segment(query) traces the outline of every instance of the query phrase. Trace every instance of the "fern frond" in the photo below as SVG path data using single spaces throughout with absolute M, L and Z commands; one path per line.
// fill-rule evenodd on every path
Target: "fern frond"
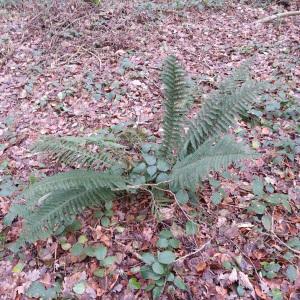
M 35 152 L 45 152 L 49 153 L 50 157 L 58 161 L 66 164 L 72 166 L 76 164 L 85 167 L 91 167 L 110 166 L 111 164 L 112 158 L 108 151 L 104 151 L 105 147 L 108 148 L 118 145 L 118 144 L 107 141 L 101 141 L 98 139 L 91 137 L 84 138 L 78 137 L 61 137 L 45 136 L 38 141 L 31 149 Z M 87 144 L 97 144 L 98 148 L 101 148 L 100 153 L 90 151 L 86 147 Z
M 244 65 L 243 67 L 221 85 L 220 89 L 206 100 L 196 118 L 190 124 L 188 132 L 182 147 L 181 154 L 182 157 L 195 151 L 202 144 L 207 140 L 223 133 L 227 132 L 228 128 L 236 122 L 236 117 L 243 115 L 248 110 L 250 106 L 258 97 L 262 87 L 254 81 L 249 79 Z
M 163 123 L 163 129 L 164 133 L 163 140 L 161 148 L 161 154 L 163 158 L 168 158 L 172 157 L 172 152 L 178 145 L 181 139 L 182 133 L 182 125 L 189 106 L 191 97 L 188 91 L 188 85 L 185 78 L 185 74 L 183 68 L 179 64 L 176 57 L 171 56 L 166 59 L 165 63 L 165 67 L 162 76 L 162 80 L 165 87 L 165 109 Z
M 29 216 L 30 212 L 27 207 L 24 204 L 14 203 L 10 206 L 9 211 L 5 216 L 3 220 L 3 223 L 6 225 L 10 226 L 15 218 L 20 217 L 25 218 Z
M 93 189 L 77 188 L 76 189 L 62 190 L 58 190 L 51 193 L 46 198 L 35 210 L 32 214 L 25 219 L 25 224 L 24 231 L 20 237 L 20 238 L 29 242 L 33 242 L 39 239 L 42 239 L 54 233 L 57 227 L 74 218 L 74 216 L 82 212 L 86 208 L 97 206 L 101 203 L 113 200 L 115 196 L 111 190 L 107 188 L 95 188 Z
M 118 175 L 113 174 L 109 172 L 102 172 L 102 173 L 90 170 L 74 170 L 69 172 L 56 174 L 56 175 L 49 177 L 39 182 L 35 183 L 26 190 L 24 191 L 22 196 L 28 200 L 27 203 L 32 205 L 38 202 L 43 202 L 45 195 L 53 192 L 58 190 L 63 191 L 68 191 L 72 189 L 81 188 L 88 190 L 93 190 L 99 188 L 122 189 L 126 190 L 126 182 L 124 178 Z
M 193 153 L 187 156 L 180 161 L 177 162 L 174 167 L 171 174 L 171 178 L 175 187 L 188 188 L 193 188 L 212 171 L 217 171 L 228 166 L 233 163 L 239 160 L 255 156 L 255 154 L 248 152 L 240 145 L 235 142 L 232 138 L 226 136 L 216 143 L 211 140 L 205 142 Z

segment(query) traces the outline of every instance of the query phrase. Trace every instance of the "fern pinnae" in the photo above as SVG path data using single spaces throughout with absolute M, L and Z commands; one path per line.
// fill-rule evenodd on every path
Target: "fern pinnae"
M 53 159 L 71 166 L 75 164 L 88 167 L 96 166 L 94 167 L 106 166 L 110 166 L 109 162 L 112 158 L 106 153 L 95 153 L 90 151 L 86 149 L 85 144 L 86 140 L 83 138 L 77 138 L 65 137 L 67 138 L 59 137 L 43 137 L 32 147 L 32 151 L 37 152 L 47 152 Z
M 113 199 L 115 195 L 109 188 L 99 188 L 87 190 L 83 188 L 79 189 L 77 188 L 72 190 L 62 191 L 59 190 L 52 193 L 38 208 L 35 212 L 30 215 L 30 218 L 25 219 L 25 234 L 27 238 L 29 237 L 31 241 L 39 239 L 39 233 L 46 230 L 53 232 L 56 226 L 66 219 L 76 215 L 82 212 L 86 208 L 97 206 L 101 203 L 104 203 Z
M 242 84 L 238 83 L 235 89 L 231 88 L 225 93 L 221 91 L 215 93 L 205 101 L 195 120 L 191 122 L 189 129 L 181 150 L 181 157 L 196 151 L 197 148 L 208 139 L 212 138 L 227 132 L 228 128 L 236 122 L 236 118 L 246 112 L 250 106 L 258 97 L 259 89 L 256 83 L 251 80 Z M 234 79 L 230 80 L 236 84 Z
M 204 143 L 194 152 L 176 163 L 172 171 L 171 177 L 174 185 L 183 188 L 191 188 L 197 185 L 202 180 L 212 171 L 217 171 L 235 162 L 244 158 L 250 158 L 255 156 L 252 152 L 248 152 L 243 146 L 236 143 L 232 138 L 226 136 L 217 142 L 213 140 L 209 140 Z
M 183 69 L 179 64 L 176 57 L 171 56 L 166 59 L 164 70 L 162 76 L 162 80 L 165 87 L 165 110 L 163 124 L 163 140 L 160 153 L 163 158 L 171 158 L 174 150 L 178 145 L 181 139 L 182 131 L 182 127 L 184 120 L 185 116 L 187 112 L 190 100 L 190 95 L 188 91 L 188 85 L 185 78 L 185 73 Z
M 75 170 L 64 173 L 59 173 L 34 184 L 27 189 L 23 193 L 24 198 L 29 199 L 28 203 L 33 203 L 38 201 L 40 197 L 48 193 L 58 190 L 68 190 L 73 189 L 79 187 L 83 187 L 86 189 L 102 188 L 104 187 L 114 189 L 126 189 L 126 180 L 122 177 L 118 175 L 112 174 L 109 172 L 102 172 L 102 173 L 91 170 Z

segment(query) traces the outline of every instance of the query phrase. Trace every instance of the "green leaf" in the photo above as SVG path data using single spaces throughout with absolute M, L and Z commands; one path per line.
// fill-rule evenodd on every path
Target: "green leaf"
M 273 289 L 271 292 L 271 295 L 273 300 L 283 300 L 283 298 L 282 294 L 280 290 L 276 288 L 277 289 Z
M 158 280 L 162 277 L 161 276 L 153 272 L 151 267 L 149 266 L 143 266 L 140 271 L 141 275 L 144 279 L 157 280 Z
M 164 251 L 158 254 L 158 260 L 160 263 L 168 265 L 174 262 L 176 258 L 175 254 L 173 252 L 169 251 Z
M 141 288 L 141 284 L 138 282 L 137 278 L 134 277 L 130 279 L 128 283 L 129 287 L 134 290 L 139 290 Z
M 101 218 L 101 225 L 104 227 L 109 227 L 110 223 L 110 219 L 107 217 L 105 216 Z
M 223 263 L 223 267 L 227 270 L 232 270 L 233 268 L 233 267 L 230 261 L 224 261 Z
M 166 229 L 162 230 L 159 234 L 159 238 L 160 237 L 167 239 L 172 238 L 173 236 L 172 232 L 170 230 Z
M 264 184 L 262 180 L 258 177 L 256 177 L 252 183 L 252 187 L 253 193 L 257 196 L 262 196 L 264 193 Z
M 198 231 L 198 225 L 196 223 L 189 220 L 188 222 L 187 220 L 185 227 L 185 231 L 187 235 L 195 235 Z
M 288 261 L 292 261 L 294 258 L 294 254 L 291 252 L 289 251 L 285 253 L 283 257 L 284 259 Z
M 156 179 L 156 183 L 166 182 L 170 180 L 170 176 L 166 173 L 159 173 Z
M 254 139 L 252 142 L 252 148 L 254 149 L 258 149 L 260 146 L 260 142 L 258 140 Z
M 269 195 L 265 197 L 264 197 L 267 202 L 274 205 L 278 205 L 282 203 L 282 201 L 287 200 L 288 200 L 288 195 L 279 193 L 275 193 L 270 195 Z
M 159 159 L 157 163 L 157 169 L 162 172 L 168 172 L 166 171 L 170 170 L 170 166 L 167 161 L 160 159 Z
M 83 251 L 84 249 L 82 244 L 77 243 L 73 245 L 71 249 L 71 251 L 70 251 L 73 256 L 79 256 L 83 254 Z
M 143 161 L 142 163 L 140 163 L 132 169 L 132 172 L 135 173 L 139 174 L 143 174 L 143 172 L 145 172 L 147 166 L 146 165 Z
M 46 300 L 57 299 L 57 295 L 60 291 L 61 288 L 59 284 L 57 283 L 55 283 L 54 287 L 46 289 L 44 285 L 41 282 L 35 281 L 33 282 L 32 282 L 30 286 L 26 292 L 26 296 L 30 297 L 31 298 L 40 298 L 44 300 Z
M 93 273 L 93 275 L 100 278 L 104 278 L 106 275 L 106 270 L 103 268 L 97 268 Z
M 281 203 L 284 208 L 285 208 L 290 214 L 292 210 L 288 200 L 281 200 Z
M 251 211 L 255 212 L 255 213 L 260 215 L 264 214 L 266 209 L 266 205 L 260 201 L 254 201 L 256 200 L 252 201 L 250 206 L 249 209 Z
M 91 247 L 86 247 L 84 248 L 84 252 L 87 256 L 91 257 L 94 257 L 95 255 L 95 248 Z
M 142 152 L 147 153 L 151 150 L 151 147 L 152 145 L 148 143 L 144 144 L 141 146 L 141 148 Z
M 297 268 L 295 266 L 291 265 L 289 265 L 286 271 L 286 275 L 290 282 L 293 283 L 296 281 L 298 275 Z
M 66 251 L 67 251 L 73 246 L 69 243 L 62 243 L 61 246 L 62 249 Z
M 173 273 L 170 273 L 167 278 L 166 280 L 170 282 L 174 281 L 175 277 Z
M 180 277 L 176 276 L 174 280 L 174 285 L 178 288 L 182 290 L 186 290 L 186 286 L 185 284 Z
M 145 263 L 149 265 L 153 265 L 152 264 L 155 260 L 154 256 L 151 253 L 147 252 L 148 253 L 143 253 L 141 256 L 142 259 L 144 263 Z
M 220 204 L 223 198 L 223 196 L 220 192 L 216 192 L 212 194 L 211 199 L 212 203 L 215 205 L 216 205 Z
M 165 282 L 165 278 L 163 278 L 165 277 L 161 278 L 155 282 L 155 285 L 158 286 L 164 286 Z
M 176 194 L 176 198 L 180 204 L 186 204 L 188 202 L 189 198 L 189 197 L 188 193 L 184 190 L 179 190 Z
M 169 244 L 167 239 L 163 238 L 159 238 L 159 240 L 157 242 L 157 247 L 162 248 L 167 248 Z
M 100 246 L 96 248 L 95 248 L 94 252 L 94 256 L 99 260 L 103 260 L 106 257 L 107 253 L 107 247 L 106 247 L 102 245 Z
M 78 243 L 83 244 L 85 244 L 88 240 L 88 238 L 84 235 L 80 235 L 78 239 Z
M 113 201 L 109 200 L 111 201 L 106 201 L 104 207 L 105 205 L 105 209 L 107 210 L 111 210 L 113 206 Z
M 245 293 L 245 290 L 243 286 L 239 285 L 237 288 L 237 292 L 240 297 L 243 297 Z
M 289 239 L 290 240 L 286 243 L 292 248 L 298 250 L 300 250 L 300 239 L 297 237 L 296 237 Z
M 154 166 L 149 166 L 147 169 L 147 173 L 151 176 L 152 176 L 157 172 L 157 168 L 154 164 Z
M 152 266 L 152 270 L 157 274 L 161 275 L 164 274 L 165 270 L 163 266 L 164 265 L 162 265 L 158 262 L 154 262 Z
M 171 245 L 171 247 L 176 249 L 179 248 L 180 243 L 179 240 L 173 238 L 168 241 L 170 247 Z
M 15 273 L 21 273 L 25 265 L 25 264 L 20 262 L 18 263 L 13 267 L 12 272 Z
M 105 267 L 107 267 L 114 264 L 117 258 L 116 256 L 109 256 L 107 257 L 101 261 L 101 264 Z
M 270 231 L 272 226 L 272 220 L 271 216 L 268 215 L 264 215 L 262 218 L 262 223 L 264 227 L 267 231 Z
M 146 163 L 150 166 L 155 165 L 156 163 L 156 157 L 152 155 L 147 154 L 143 154 L 143 157 Z
M 148 292 L 152 290 L 155 286 L 155 284 L 150 284 L 145 287 L 145 291 Z
M 76 294 L 81 295 L 85 292 L 86 287 L 86 283 L 83 281 L 80 282 L 75 285 L 74 284 L 73 290 Z
M 159 298 L 161 295 L 163 291 L 163 287 L 156 287 L 152 290 L 152 294 L 153 300 L 159 299 Z

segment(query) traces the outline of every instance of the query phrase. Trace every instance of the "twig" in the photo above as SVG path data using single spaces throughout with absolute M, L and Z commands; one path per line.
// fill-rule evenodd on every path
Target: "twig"
M 276 238 L 278 242 L 287 248 L 291 251 L 298 255 L 300 255 L 300 251 L 297 250 L 291 247 L 280 239 L 274 232 L 271 232 L 271 234 L 265 233 L 266 235 Z
M 82 49 L 83 50 L 90 54 L 96 58 L 97 58 L 97 59 L 99 63 L 99 67 L 101 71 L 102 68 L 102 63 L 101 59 L 97 54 L 90 50 L 83 47 L 81 47 Z
M 283 245 L 291 251 L 298 255 L 300 255 L 300 251 L 297 250 L 291 247 L 280 239 L 280 237 L 278 237 L 278 236 L 274 231 L 274 210 L 273 210 L 271 218 L 271 226 L 270 233 L 262 233 L 265 235 L 269 235 L 267 236 L 273 237 L 282 245 Z
M 300 15 L 300 11 L 290 11 L 288 12 L 280 13 L 270 16 L 264 18 L 257 21 L 256 23 L 267 23 L 280 18 L 284 18 L 284 17 Z
M 245 256 L 249 261 L 254 269 L 255 272 L 260 282 L 261 282 L 261 276 L 260 276 L 256 267 L 251 258 L 244 252 L 242 250 L 238 245 L 234 243 L 229 239 L 230 242 Z
M 210 244 L 211 240 L 208 241 L 199 248 L 196 250 L 190 253 L 175 260 L 175 262 L 180 261 L 182 261 L 191 256 L 198 253 L 204 249 L 204 248 Z

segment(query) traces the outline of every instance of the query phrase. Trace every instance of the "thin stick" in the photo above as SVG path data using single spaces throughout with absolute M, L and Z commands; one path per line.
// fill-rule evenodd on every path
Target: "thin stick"
M 288 12 L 280 13 L 270 16 L 264 18 L 257 21 L 256 23 L 267 23 L 280 18 L 284 18 L 284 17 L 300 15 L 300 11 L 290 11 Z
M 211 240 L 208 241 L 199 248 L 196 250 L 190 253 L 175 260 L 175 262 L 180 261 L 182 261 L 191 256 L 198 253 L 204 249 L 204 248 L 210 244 Z

